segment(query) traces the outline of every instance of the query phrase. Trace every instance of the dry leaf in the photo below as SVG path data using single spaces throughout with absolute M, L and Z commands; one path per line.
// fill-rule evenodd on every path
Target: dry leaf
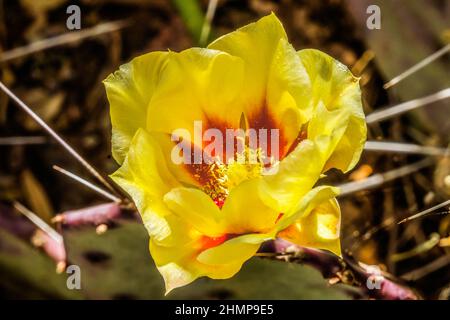
M 26 201 L 32 211 L 42 219 L 47 222 L 51 222 L 51 218 L 53 217 L 53 209 L 49 199 L 43 187 L 38 180 L 37 180 L 29 169 L 25 169 L 22 173 L 20 177 L 21 183 Z

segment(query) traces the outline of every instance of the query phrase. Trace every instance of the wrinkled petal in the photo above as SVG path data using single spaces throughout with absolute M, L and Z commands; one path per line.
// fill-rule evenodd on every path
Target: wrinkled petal
M 242 58 L 245 62 L 245 88 L 244 111 L 248 121 L 248 126 L 253 129 L 280 129 L 280 143 L 279 158 L 283 157 L 297 137 L 302 125 L 306 120 L 303 108 L 308 107 L 308 101 L 311 91 L 310 81 L 305 69 L 292 45 L 288 43 L 286 34 L 281 23 L 273 13 L 234 32 L 221 37 L 210 44 L 209 48 L 221 50 Z
M 169 209 L 182 218 L 192 224 L 194 228 L 203 234 L 212 237 L 222 236 L 225 232 L 225 228 L 220 225 L 220 220 L 222 216 L 220 210 L 209 196 L 200 190 L 191 188 L 174 188 L 164 196 L 164 201 L 167 205 Z
M 203 235 L 190 229 L 189 225 L 184 224 L 185 228 L 177 233 L 179 237 L 179 242 L 174 245 L 169 247 L 160 245 L 154 241 L 150 240 L 150 251 L 155 263 L 165 282 L 166 290 L 166 294 L 175 288 L 186 285 L 200 277 L 206 276 L 213 279 L 226 279 L 231 277 L 239 271 L 245 261 L 249 259 L 255 253 L 260 244 L 251 244 L 244 242 L 239 246 L 232 245 L 233 248 L 237 250 L 232 252 L 233 256 L 224 256 L 221 258 L 216 254 L 229 254 L 228 245 L 221 249 L 224 244 L 214 247 L 212 252 L 208 249 L 203 249 Z M 203 252 L 207 252 L 203 257 Z M 220 251 L 213 251 L 216 249 Z
M 319 103 L 308 125 L 308 138 L 314 141 L 316 146 L 318 149 L 321 156 L 321 161 L 316 165 L 321 167 L 321 172 L 325 172 L 330 169 L 329 165 L 334 157 L 339 154 L 336 154 L 338 146 L 342 144 L 343 138 L 348 128 L 351 117 L 347 109 L 339 109 L 329 110 L 321 103 Z
M 308 247 L 328 250 L 340 256 L 341 254 L 339 234 L 340 236 L 340 224 L 341 216 L 339 206 L 335 198 L 327 200 L 316 207 L 307 215 L 298 219 L 291 225 L 278 234 L 278 236 L 298 245 Z
M 245 62 L 246 67 L 244 81 L 246 90 L 247 102 L 247 106 L 246 114 L 251 113 L 252 109 L 264 102 L 266 86 L 270 68 L 277 46 L 281 39 L 287 40 L 287 36 L 281 23 L 275 15 L 271 14 L 257 21 L 225 35 L 217 39 L 208 46 L 208 48 L 224 51 L 234 56 L 242 58 Z
M 238 238 L 231 239 L 220 245 L 206 250 L 201 253 L 197 258 L 197 260 L 205 264 L 212 265 L 221 265 L 231 263 L 238 263 L 242 264 L 249 259 L 256 253 L 260 246 L 260 243 L 264 241 L 263 238 L 257 238 L 261 241 L 258 243 L 250 243 L 246 241 L 240 237 L 236 237 Z
M 110 111 L 112 127 L 112 154 L 115 160 L 120 164 L 124 161 L 126 155 L 132 139 L 138 128 L 146 128 L 147 108 L 148 104 L 154 92 L 162 71 L 167 62 L 168 52 L 153 52 L 137 57 L 130 62 L 121 66 L 119 70 L 108 76 L 104 81 L 105 88 L 110 106 Z
M 186 285 L 190 283 L 202 275 L 202 265 L 196 261 L 197 250 L 195 247 L 195 240 L 191 239 L 183 243 L 181 242 L 169 247 L 161 245 L 151 239 L 150 238 L 149 248 L 153 259 L 164 280 L 166 289 L 166 294 L 175 288 Z
M 309 77 L 297 53 L 292 46 L 285 39 L 281 39 L 277 46 L 269 72 L 266 101 L 269 114 L 274 119 L 275 127 L 281 129 L 280 158 L 284 156 L 298 137 L 303 124 L 306 123 L 311 116 L 311 107 L 309 103 L 311 95 L 311 85 Z
M 195 271 L 184 268 L 178 264 L 174 262 L 170 262 L 156 267 L 162 276 L 164 281 L 166 290 L 165 294 L 167 295 L 169 293 L 174 289 L 187 285 L 191 283 L 199 277 L 199 273 Z M 152 256 L 156 254 L 156 249 L 151 250 Z
M 233 189 L 231 191 L 222 209 L 223 217 L 223 223 L 228 232 L 232 234 L 241 234 L 257 232 L 266 232 L 273 228 L 280 212 L 275 210 L 264 204 L 257 190 L 259 189 L 262 182 L 261 177 L 243 182 Z
M 145 226 L 151 236 L 161 239 L 169 236 L 171 232 L 164 217 L 171 213 L 163 202 L 163 196 L 173 188 L 180 186 L 179 182 L 174 177 L 169 170 L 166 164 L 160 148 L 156 140 L 142 129 L 139 129 L 131 142 L 128 154 L 123 164 L 111 177 L 115 182 L 131 196 L 142 217 Z
M 339 194 L 339 188 L 328 186 L 319 186 L 314 188 L 307 193 L 299 200 L 297 205 L 288 212 L 283 215 L 277 224 L 277 230 L 283 230 L 290 225 L 300 218 L 308 216 L 313 209 L 320 205 L 320 204 L 333 198 Z
M 189 133 L 192 143 L 194 139 L 194 121 L 202 121 L 203 131 L 209 128 L 216 128 L 223 132 L 228 128 L 238 128 L 242 111 L 239 100 L 243 92 L 243 61 L 224 52 L 208 49 L 192 48 L 179 53 L 171 52 L 168 63 L 160 79 L 158 87 L 150 102 L 147 123 L 147 130 L 164 132 L 172 134 L 178 129 L 184 129 Z M 202 147 L 201 142 L 202 137 L 200 133 L 198 146 Z
M 312 96 L 309 102 L 314 106 L 324 105 L 329 111 L 336 110 L 348 114 L 349 117 L 345 126 L 345 132 L 328 160 L 326 168 L 336 168 L 345 172 L 353 168 L 360 157 L 366 137 L 366 127 L 365 118 L 362 107 L 359 79 L 352 75 L 348 68 L 330 56 L 320 51 L 312 49 L 298 50 L 298 54 L 308 74 L 312 84 Z
M 190 159 L 190 155 L 184 154 L 182 155 L 184 159 L 182 163 L 177 163 L 173 161 L 172 156 L 173 152 L 180 152 L 179 145 L 171 139 L 171 135 L 167 133 L 162 132 L 158 132 L 152 131 L 151 135 L 157 142 L 160 147 L 166 163 L 169 170 L 174 176 L 176 180 L 186 185 L 199 186 L 199 182 L 194 177 L 190 168 L 185 163 Z
M 338 145 L 340 144 L 348 126 L 349 113 L 345 110 L 328 110 L 323 104 L 319 104 L 308 125 L 308 139 L 304 140 L 277 165 L 275 173 L 264 176 L 264 181 L 261 196 L 268 205 L 282 212 L 286 212 L 292 208 L 303 195 L 311 189 L 326 169 L 329 162 Z
M 239 263 L 216 266 L 210 266 L 193 261 L 187 262 L 182 261 L 178 263 L 173 262 L 163 265 L 157 266 L 157 268 L 164 280 L 166 289 L 166 295 L 174 289 L 184 286 L 189 284 L 198 278 L 205 276 L 207 276 L 212 279 L 227 279 L 232 277 L 241 270 L 242 264 Z M 154 250 L 150 252 L 156 252 Z
M 325 160 L 316 144 L 310 140 L 305 140 L 297 146 L 295 150 L 291 153 L 279 163 L 276 173 L 264 176 L 260 189 L 261 197 L 267 205 L 281 213 L 287 212 L 297 203 L 299 199 L 313 187 L 320 175 Z

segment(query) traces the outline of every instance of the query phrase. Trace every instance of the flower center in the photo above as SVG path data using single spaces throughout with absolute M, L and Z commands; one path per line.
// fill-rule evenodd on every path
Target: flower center
M 194 175 L 201 184 L 203 191 L 211 197 L 219 208 L 222 208 L 230 190 L 238 185 L 242 182 L 251 179 L 259 177 L 263 174 L 264 169 L 274 164 L 275 161 L 266 157 L 260 149 L 255 149 L 245 146 L 242 152 L 236 153 L 234 158 L 228 160 L 226 164 L 217 158 L 210 164 L 198 165 L 194 168 L 195 172 Z

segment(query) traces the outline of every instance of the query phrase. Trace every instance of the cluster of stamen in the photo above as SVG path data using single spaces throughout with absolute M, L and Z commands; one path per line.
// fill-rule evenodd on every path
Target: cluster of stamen
M 229 158 L 225 163 L 217 156 L 208 164 L 197 165 L 194 169 L 194 176 L 200 183 L 204 192 L 210 196 L 220 209 L 223 205 L 231 189 L 235 187 L 243 181 L 259 177 L 263 174 L 264 169 L 276 162 L 270 157 L 266 157 L 261 147 L 256 149 L 250 148 L 247 144 L 240 152 L 236 152 L 233 158 Z

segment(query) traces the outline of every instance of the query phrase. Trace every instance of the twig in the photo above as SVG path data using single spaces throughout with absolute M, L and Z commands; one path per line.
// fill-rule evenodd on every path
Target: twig
M 446 254 L 424 266 L 414 270 L 402 275 L 401 278 L 406 280 L 409 281 L 415 281 L 420 279 L 437 270 L 446 266 L 450 263 L 450 254 Z
M 0 145 L 25 145 L 44 144 L 48 142 L 48 141 L 47 137 L 39 136 L 25 136 L 21 137 L 19 136 L 17 137 L 0 137 Z
M 433 94 L 406 102 L 393 106 L 382 109 L 374 112 L 370 114 L 366 117 L 366 123 L 369 124 L 375 123 L 396 116 L 423 106 L 431 104 L 431 103 L 446 99 L 450 97 L 450 88 L 447 88 Z
M 54 164 L 53 169 L 69 177 L 85 186 L 111 200 L 117 203 L 121 203 L 122 201 L 121 199 L 102 189 L 88 181 Z
M 420 299 L 420 296 L 411 289 L 402 284 L 400 280 L 376 268 L 355 262 L 351 256 L 347 257 L 343 259 L 326 251 L 303 247 L 294 244 L 279 238 L 272 241 L 265 243 L 261 249 L 263 253 L 275 253 L 275 255 L 265 255 L 268 257 L 281 259 L 286 261 L 310 265 L 321 272 L 324 277 L 334 281 L 340 282 L 361 288 L 369 297 L 381 299 L 413 300 Z M 373 284 L 374 281 L 378 283 L 377 287 L 372 288 L 369 284 Z
M 426 66 L 445 54 L 450 51 L 450 44 L 448 44 L 442 48 L 434 53 L 425 58 L 415 65 L 411 67 L 402 73 L 383 85 L 383 88 L 387 90 L 388 89 L 411 75 Z
M 130 21 L 126 20 L 121 20 L 119 21 L 108 22 L 97 25 L 91 28 L 84 29 L 80 31 L 74 31 L 65 33 L 60 35 L 37 41 L 25 46 L 16 48 L 5 52 L 1 53 L 0 58 L 0 63 L 15 59 L 37 52 L 51 48 L 79 41 L 80 40 L 119 30 L 130 25 Z
M 30 116 L 46 131 L 63 147 L 76 159 L 96 178 L 106 187 L 113 193 L 117 194 L 117 192 L 111 184 L 107 182 L 99 172 L 92 166 L 62 138 L 49 126 L 45 122 L 42 118 L 41 118 L 29 107 L 21 100 L 8 88 L 0 81 L 0 89 L 4 91 L 14 102 Z
M 393 262 L 397 262 L 408 259 L 430 250 L 439 244 L 440 239 L 440 235 L 437 233 L 433 233 L 429 236 L 431 237 L 426 241 L 407 251 L 402 252 L 398 252 L 394 254 L 392 254 L 390 258 Z

